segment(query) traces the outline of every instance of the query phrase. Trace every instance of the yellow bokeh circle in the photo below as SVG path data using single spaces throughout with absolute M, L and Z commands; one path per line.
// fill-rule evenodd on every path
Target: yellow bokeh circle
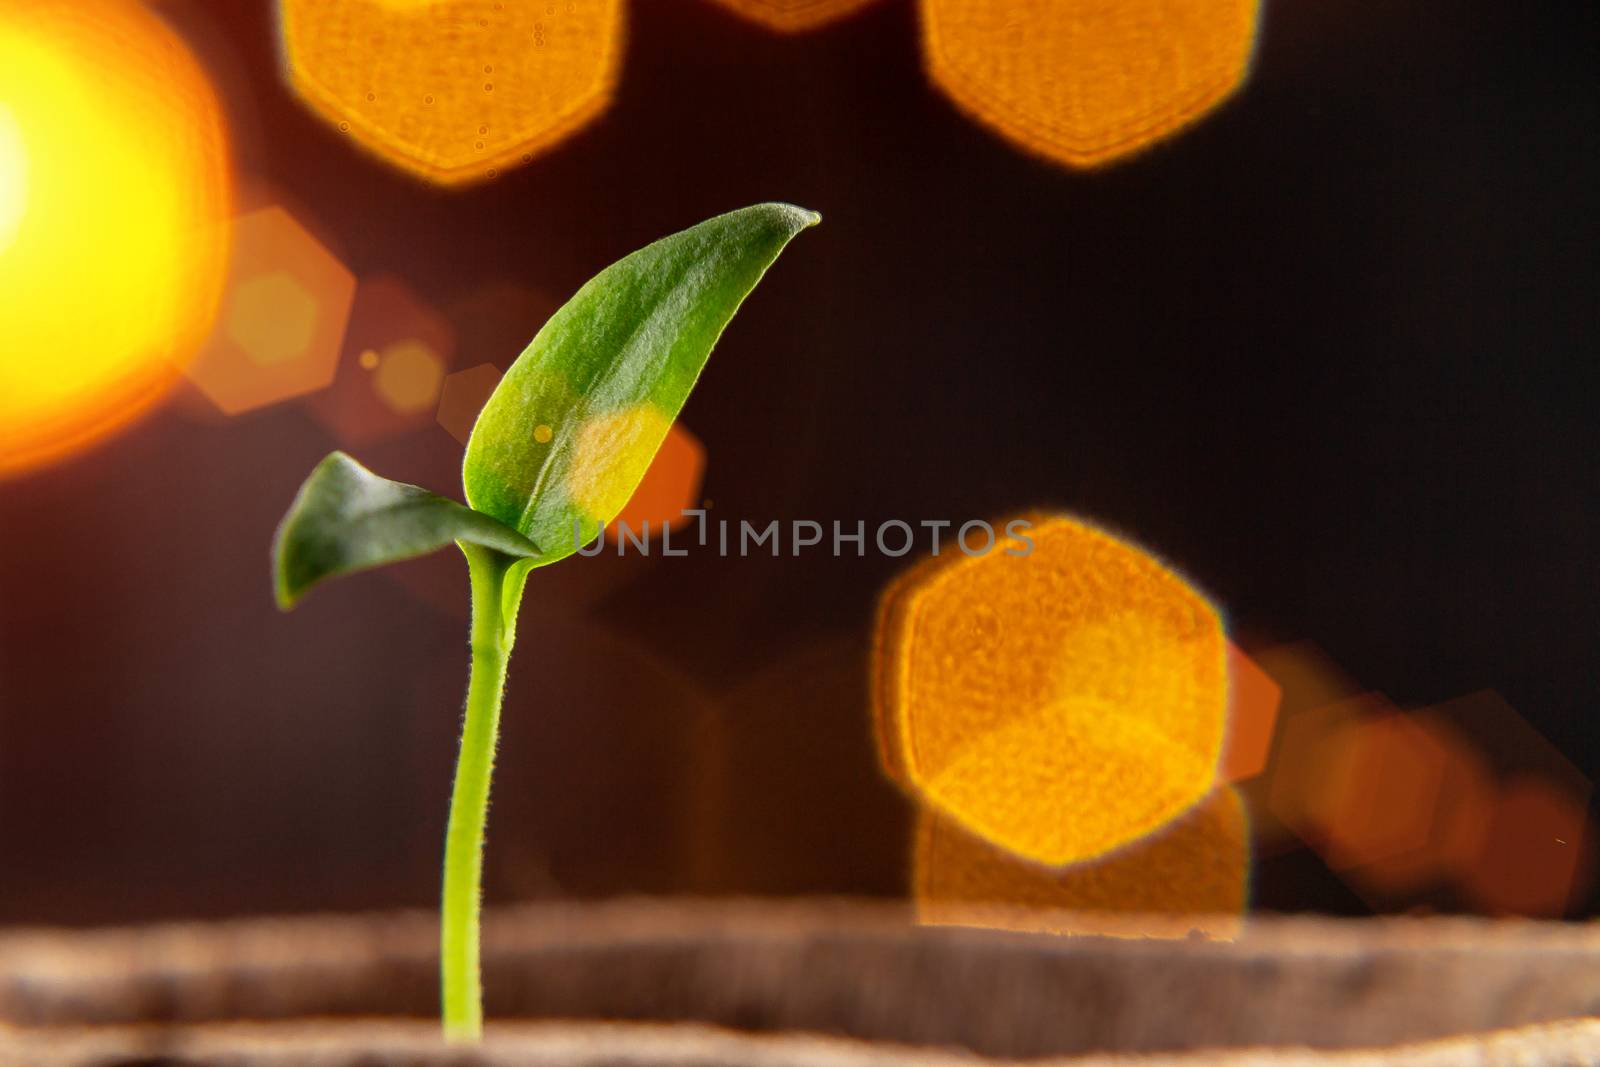
M 209 329 L 218 302 L 226 258 L 229 188 L 223 120 L 212 86 L 180 39 L 153 14 L 129 0 L 0 0 L 0 475 L 29 468 L 82 447 L 134 419 L 165 392 Z

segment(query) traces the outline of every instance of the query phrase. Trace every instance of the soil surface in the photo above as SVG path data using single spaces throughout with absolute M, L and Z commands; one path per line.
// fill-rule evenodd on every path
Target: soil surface
M 258 920 L 80 932 L 25 930 L 0 934 L 0 1063 L 81 1065 L 190 1064 L 685 1064 L 970 1064 L 975 1057 L 1105 1063 L 1124 1053 L 1164 1054 L 1139 1064 L 1240 1063 L 1590 1064 L 1600 1058 L 1600 1008 L 1600 926 L 1468 919 L 1333 920 L 1257 917 L 1236 942 L 1069 938 L 976 929 L 916 927 L 901 907 L 846 902 L 619 901 L 601 904 L 532 906 L 491 913 L 485 932 L 485 982 L 491 1039 L 477 1050 L 452 1050 L 436 1042 L 436 918 L 424 913 Z

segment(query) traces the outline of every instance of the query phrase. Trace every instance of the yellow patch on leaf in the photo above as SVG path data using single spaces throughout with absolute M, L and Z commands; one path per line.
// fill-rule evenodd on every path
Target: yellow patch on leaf
M 568 472 L 567 490 L 575 505 L 595 521 L 609 522 L 625 508 L 668 433 L 673 421 L 654 404 L 645 403 L 587 419 L 578 429 L 573 447 L 573 463 Z

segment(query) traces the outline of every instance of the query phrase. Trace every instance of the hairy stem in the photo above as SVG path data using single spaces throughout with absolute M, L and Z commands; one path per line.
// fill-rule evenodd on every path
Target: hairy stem
M 450 1041 L 476 1042 L 482 1033 L 482 1001 L 480 967 L 480 927 L 482 856 L 490 788 L 506 670 L 515 635 L 515 616 L 527 570 L 512 558 L 482 546 L 461 543 L 468 562 L 472 593 L 471 670 L 462 737 L 451 801 L 444 862 L 441 916 L 441 987 L 444 1033 Z

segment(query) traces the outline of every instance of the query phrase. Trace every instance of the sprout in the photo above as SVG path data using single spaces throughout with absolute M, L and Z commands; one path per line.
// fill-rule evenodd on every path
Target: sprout
M 441 1006 L 446 1037 L 472 1042 L 482 1034 L 479 954 L 482 850 L 503 686 L 524 584 L 531 569 L 563 559 L 594 539 L 627 502 L 691 391 L 716 341 L 741 303 L 790 240 L 821 217 L 791 205 L 769 202 L 719 216 L 637 251 L 598 274 L 553 315 L 507 373 L 477 419 L 467 447 L 463 475 L 467 505 L 373 474 L 347 455 L 335 451 L 314 468 L 276 532 L 274 554 L 277 600 L 285 611 L 323 579 L 426 554 L 455 542 L 467 557 L 471 588 L 471 675 L 447 832 L 441 911 Z

